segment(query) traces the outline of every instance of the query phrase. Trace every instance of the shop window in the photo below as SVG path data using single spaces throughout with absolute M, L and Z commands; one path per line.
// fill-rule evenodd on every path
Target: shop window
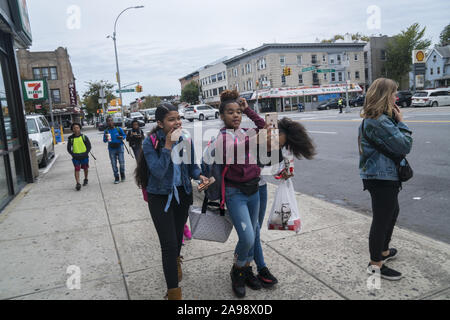
M 60 90 L 58 89 L 51 89 L 51 96 L 53 103 L 57 103 L 55 104 L 61 103 L 61 101 Z

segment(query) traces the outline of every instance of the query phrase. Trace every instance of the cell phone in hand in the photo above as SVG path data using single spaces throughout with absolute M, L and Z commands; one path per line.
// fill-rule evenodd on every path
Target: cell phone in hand
M 270 129 L 278 129 L 278 114 L 276 113 L 267 113 L 265 116 L 265 120 L 267 125 L 268 124 Z
M 210 177 L 209 179 L 209 183 L 205 184 L 207 183 L 203 183 L 199 184 L 198 189 L 198 191 L 203 191 L 205 187 L 206 187 L 213 184 L 215 182 L 215 178 L 214 177 Z

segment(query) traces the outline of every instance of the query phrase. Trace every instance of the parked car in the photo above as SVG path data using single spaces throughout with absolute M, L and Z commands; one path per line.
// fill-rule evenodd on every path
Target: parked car
M 132 128 L 132 122 L 133 120 L 137 120 L 139 124 L 139 127 L 144 127 L 145 125 L 145 124 L 144 120 L 139 119 L 135 118 L 126 118 L 125 120 L 125 124 L 127 128 Z
M 130 118 L 133 119 L 135 119 L 144 121 L 144 115 L 140 112 L 133 112 L 130 114 Z
M 219 110 L 216 109 L 208 105 L 204 104 L 200 105 L 196 105 L 185 107 L 184 114 L 185 119 L 189 120 L 191 123 L 195 119 L 202 121 L 206 119 L 213 118 L 218 119 L 219 117 Z
M 355 98 L 351 99 L 349 99 L 349 105 L 354 107 L 363 106 L 365 101 L 365 95 L 359 95 Z
M 409 91 L 398 91 L 396 97 L 396 104 L 401 107 L 410 107 L 412 102 L 412 93 Z
M 153 109 L 147 109 L 142 111 L 144 115 L 144 121 L 148 122 L 147 123 L 151 121 L 154 122 L 155 120 L 155 116 L 156 108 L 151 108 Z
M 185 115 L 184 117 L 185 112 L 185 108 L 183 107 L 179 107 L 178 111 L 181 118 L 184 119 L 185 119 Z
M 338 100 L 339 102 L 339 98 L 334 98 L 327 101 L 321 103 L 317 108 L 319 110 L 339 109 Z M 346 101 L 344 97 L 342 103 L 344 108 L 346 105 Z
M 418 107 L 425 106 L 436 107 L 446 105 L 450 105 L 450 97 L 449 88 L 439 88 L 441 89 L 426 90 L 418 91 L 413 95 L 412 100 L 412 107 Z
M 47 166 L 49 160 L 51 155 L 54 155 L 54 151 L 53 138 L 50 126 L 46 118 L 42 115 L 28 115 L 26 117 L 28 133 L 29 138 L 32 139 L 33 147 L 37 148 L 37 157 L 39 165 L 43 166 L 43 167 Z

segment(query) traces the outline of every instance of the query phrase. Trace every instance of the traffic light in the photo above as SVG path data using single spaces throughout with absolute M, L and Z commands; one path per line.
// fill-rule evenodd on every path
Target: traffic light
M 290 76 L 291 74 L 291 69 L 289 66 L 287 69 L 287 75 Z
M 136 92 L 142 92 L 142 86 L 141 85 L 137 85 L 135 89 L 136 89 Z
M 287 76 L 287 71 L 288 73 L 287 69 L 289 68 L 285 67 L 283 69 L 283 75 L 286 76 Z

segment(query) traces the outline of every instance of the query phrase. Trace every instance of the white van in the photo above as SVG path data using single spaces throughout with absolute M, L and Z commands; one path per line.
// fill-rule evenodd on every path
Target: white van
M 437 89 L 427 90 L 416 91 L 412 98 L 411 107 L 424 107 L 426 106 L 435 107 L 447 105 L 450 105 L 450 94 L 449 92 L 450 88 L 441 88 Z
M 38 148 L 37 157 L 39 165 L 43 166 L 47 166 L 50 155 L 54 154 L 53 138 L 50 126 L 46 118 L 42 115 L 27 115 L 26 117 L 28 132 L 29 139 L 31 139 L 34 147 Z

